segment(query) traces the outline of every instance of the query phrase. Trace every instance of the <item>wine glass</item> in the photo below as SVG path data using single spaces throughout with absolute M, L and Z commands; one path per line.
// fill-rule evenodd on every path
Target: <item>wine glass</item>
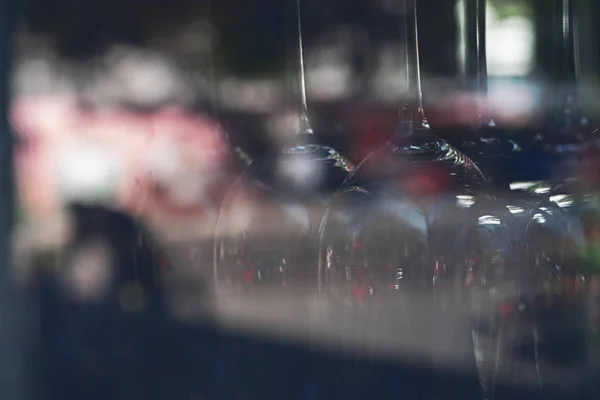
M 581 150 L 589 145 L 591 136 L 584 126 L 589 126 L 587 118 L 583 118 L 575 100 L 574 83 L 577 79 L 576 56 L 577 42 L 573 35 L 571 2 L 566 0 L 555 4 L 561 6 L 558 11 L 560 23 L 556 25 L 556 33 L 560 32 L 560 39 L 558 48 L 557 81 L 568 80 L 567 90 L 558 85 L 555 91 L 555 111 L 542 131 L 532 128 L 513 132 L 488 124 L 476 134 L 488 134 L 494 131 L 496 136 L 516 137 L 521 144 L 521 155 L 508 160 L 503 156 L 493 161 L 492 165 L 503 167 L 512 164 L 512 168 L 505 168 L 504 183 L 509 183 L 512 192 L 504 195 L 507 208 L 517 217 L 512 229 L 513 237 L 521 242 L 517 249 L 515 264 L 518 268 L 513 275 L 515 287 L 511 296 L 502 300 L 497 307 L 498 324 L 495 339 L 486 341 L 491 345 L 486 349 L 482 348 L 481 329 L 474 328 L 474 343 L 480 369 L 480 376 L 488 394 L 493 395 L 495 388 L 489 381 L 498 374 L 498 369 L 505 365 L 514 366 L 515 353 L 507 352 L 498 353 L 493 347 L 500 346 L 507 347 L 510 343 L 510 331 L 519 325 L 513 317 L 517 314 L 529 315 L 525 318 L 532 319 L 531 309 L 537 307 L 555 307 L 561 300 L 552 294 L 564 292 L 562 285 L 564 274 L 570 274 L 569 261 L 573 252 L 573 244 L 581 239 L 578 218 L 572 213 L 573 167 Z M 529 332 L 534 344 L 532 355 L 539 385 L 539 394 L 543 397 L 543 385 L 540 338 L 545 332 L 534 324 Z M 485 0 L 473 0 L 467 3 L 468 14 L 475 15 L 480 27 L 485 25 Z M 485 28 L 475 30 L 479 36 L 475 42 L 485 43 Z M 485 55 L 475 53 L 479 62 L 485 64 Z M 519 181 L 534 180 L 537 182 L 514 182 Z M 485 74 L 480 71 L 479 76 L 485 78 Z M 519 170 L 526 171 L 523 175 Z
M 542 224 L 532 222 L 531 229 L 551 231 L 543 236 L 548 240 L 553 237 L 553 244 L 546 244 L 548 248 L 559 248 L 564 241 L 582 243 L 583 235 L 580 224 L 579 209 L 585 196 L 585 174 L 581 174 L 581 166 L 586 164 L 586 154 L 593 154 L 598 147 L 597 128 L 590 121 L 579 106 L 577 88 L 580 77 L 579 41 L 575 15 L 576 2 L 569 0 L 560 0 L 553 3 L 555 10 L 556 54 L 557 58 L 556 67 L 553 111 L 540 137 L 539 144 L 549 162 L 553 166 L 551 176 L 547 177 L 547 182 L 530 187 L 529 191 L 537 192 L 543 196 L 544 207 L 551 207 L 556 210 L 554 218 L 561 218 L 564 229 L 560 230 L 548 223 Z M 564 263 L 564 256 L 559 260 L 554 260 L 550 264 Z M 529 232 L 527 237 L 534 237 Z M 564 268 L 561 273 L 566 274 Z
M 301 0 L 296 0 L 298 87 L 299 112 L 292 132 L 281 132 L 281 142 L 265 156 L 253 160 L 248 167 L 236 180 L 231 187 L 221 208 L 215 232 L 214 271 L 216 288 L 227 286 L 232 280 L 244 281 L 244 274 L 254 274 L 254 278 L 245 280 L 254 289 L 258 281 L 268 281 L 275 284 L 270 287 L 283 287 L 287 290 L 301 282 L 306 283 L 310 291 L 314 291 L 315 270 L 309 266 L 316 258 L 315 234 L 330 193 L 337 191 L 345 181 L 347 176 L 355 166 L 336 150 L 323 144 L 314 132 L 308 116 L 301 10 Z M 243 213 L 248 220 L 243 224 L 235 224 L 236 213 Z M 230 226 L 236 228 L 234 232 L 227 232 Z
M 455 218 L 451 223 L 445 221 L 457 215 L 472 215 L 471 207 L 477 200 L 476 195 L 487 184 L 486 179 L 477 166 L 469 158 L 445 141 L 433 134 L 424 111 L 419 60 L 418 32 L 416 20 L 416 5 L 414 1 L 404 1 L 404 16 L 407 80 L 412 98 L 401 105 L 399 112 L 399 122 L 391 139 L 381 148 L 367 156 L 358 166 L 347 182 L 351 187 L 345 189 L 331 205 L 322 227 L 320 268 L 321 284 L 321 293 L 328 294 L 334 285 L 330 276 L 331 267 L 328 258 L 334 248 L 337 232 L 345 228 L 348 233 L 357 229 L 370 238 L 377 236 L 367 231 L 369 218 L 380 218 L 379 214 L 385 214 L 388 223 L 394 222 L 403 239 L 395 239 L 401 243 L 415 241 L 408 247 L 419 248 L 428 256 L 417 261 L 410 278 L 411 283 L 404 283 L 402 287 L 433 289 L 434 296 L 442 297 L 443 277 L 447 276 L 452 262 L 460 257 L 455 250 L 464 246 L 464 234 L 450 235 L 457 240 L 448 240 L 447 232 L 457 228 L 462 232 L 466 229 L 462 221 L 467 218 Z M 360 222 L 350 226 L 343 222 L 334 222 L 340 219 L 336 214 L 351 214 L 357 192 L 364 193 L 372 209 L 377 209 L 374 213 L 355 212 Z M 385 267 L 372 265 L 368 269 L 376 271 Z M 349 256 L 341 250 L 336 259 Z M 388 281 L 393 281 L 395 274 L 388 272 Z M 409 280 L 409 274 L 402 274 L 405 282 Z M 377 293 L 374 287 L 369 293 Z M 455 295 L 446 292 L 446 297 Z M 344 275 L 332 273 L 334 277 Z M 350 236 L 345 240 L 355 240 Z M 353 284 L 359 284 L 355 278 Z

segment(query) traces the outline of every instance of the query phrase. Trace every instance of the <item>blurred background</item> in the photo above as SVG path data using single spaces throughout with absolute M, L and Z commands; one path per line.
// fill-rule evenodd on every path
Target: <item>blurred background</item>
M 107 2 L 45 2 L 41 4 L 29 1 L 19 4 L 20 15 L 16 37 L 15 90 L 17 95 L 48 91 L 89 90 L 97 80 L 107 83 L 131 59 L 137 60 L 140 78 L 147 71 L 160 70 L 165 76 L 144 102 L 164 100 L 174 96 L 178 102 L 205 108 L 215 96 L 223 110 L 263 111 L 284 96 L 285 76 L 293 66 L 288 63 L 296 40 L 294 6 L 283 2 L 260 1 L 250 4 L 196 1 L 182 2 L 141 1 Z M 307 1 L 303 6 L 304 30 L 311 95 L 315 101 L 337 101 L 355 98 L 389 101 L 402 94 L 398 51 L 402 29 L 395 2 L 330 2 L 324 4 Z M 547 82 L 553 67 L 553 5 L 548 2 L 530 0 L 489 2 L 487 10 L 488 71 L 495 82 L 506 81 L 537 86 Z M 464 68 L 465 20 L 461 2 L 423 0 L 418 4 L 422 11 L 419 16 L 422 66 L 430 102 L 436 102 L 449 92 L 466 86 L 462 74 Z M 598 43 L 592 31 L 597 11 L 594 2 L 581 1 L 577 6 L 578 24 L 582 32 L 591 32 L 581 36 L 581 68 L 586 87 L 594 87 L 598 67 L 597 54 Z M 122 93 L 113 93 L 112 97 L 128 97 L 122 87 Z M 256 92 L 261 101 L 247 101 Z M 118 90 L 111 86 L 104 91 L 114 92 Z M 111 97 L 97 92 L 96 97 Z M 183 84 L 188 90 L 177 90 Z M 332 80 L 326 85 L 320 84 L 325 80 Z M 213 84 L 213 64 L 216 76 Z
M 296 35 L 294 5 L 284 1 L 260 1 L 249 3 L 197 1 L 42 2 L 26 1 L 17 5 L 13 71 L 13 128 L 22 132 L 36 128 L 18 126 L 32 123 L 22 103 L 52 112 L 68 113 L 69 102 L 125 110 L 129 117 L 147 115 L 168 108 L 217 120 L 232 142 L 242 147 L 251 157 L 262 153 L 272 138 L 269 133 L 296 104 Z M 395 127 L 397 106 L 407 93 L 402 26 L 398 5 L 393 2 L 304 2 L 302 12 L 306 58 L 307 85 L 313 124 L 326 141 L 357 162 Z M 490 1 L 487 8 L 487 68 L 489 75 L 488 107 L 498 124 L 517 128 L 535 126 L 552 108 L 553 79 L 556 67 L 556 12 L 551 2 L 531 0 Z M 425 99 L 431 124 L 438 129 L 469 126 L 476 119 L 474 82 L 465 75 L 465 48 L 468 40 L 463 1 L 419 0 L 420 58 Z M 579 47 L 579 103 L 590 118 L 597 114 L 596 98 L 599 67 L 595 20 L 599 11 L 594 1 L 579 1 L 576 7 Z M 32 202 L 41 201 L 43 191 L 36 182 Z M 29 151 L 35 147 L 36 134 L 27 134 Z M 116 145 L 123 147 L 130 138 L 115 135 Z M 138 133 L 150 135 L 149 128 L 138 125 Z
M 293 297 L 271 297 L 250 310 L 237 303 L 218 310 L 207 300 L 216 256 L 215 234 L 226 195 L 250 159 L 258 159 L 284 141 L 298 107 L 297 23 L 296 4 L 290 0 L 23 0 L 15 4 L 8 118 L 14 141 L 16 219 L 14 255 L 18 280 L 26 285 L 30 330 L 43 332 L 30 340 L 25 377 L 42 384 L 26 396 L 53 399 L 350 399 L 408 398 L 431 399 L 493 399 L 480 391 L 477 357 L 473 352 L 464 314 L 445 314 L 444 338 L 435 345 L 418 340 L 401 342 L 392 318 L 370 316 L 361 320 L 361 329 L 370 330 L 377 350 L 356 357 L 362 338 L 348 325 L 357 318 L 346 310 L 337 322 L 322 321 L 317 336 L 327 337 L 325 344 L 296 347 L 296 336 L 304 337 L 316 315 L 309 302 Z M 482 98 L 467 61 L 467 49 L 473 41 L 465 10 L 467 0 L 418 0 L 419 52 L 425 109 L 430 123 L 445 140 L 463 150 L 464 136 L 479 120 L 480 103 L 498 125 L 529 138 L 541 131 L 555 108 L 555 89 L 572 83 L 557 76 L 560 17 L 554 0 L 487 0 L 486 17 L 488 93 Z M 397 0 L 302 0 L 302 18 L 309 120 L 322 141 L 346 156 L 340 164 L 357 164 L 391 137 L 398 123 L 398 105 L 414 97 L 414 83 L 407 84 L 408 64 L 402 10 Z M 576 8 L 578 103 L 591 122 L 600 119 L 600 37 L 598 29 L 600 2 L 579 0 Z M 124 270 L 150 283 L 155 278 L 128 267 L 146 263 L 163 276 L 160 288 L 173 306 L 166 311 L 131 287 L 119 288 L 105 310 L 85 302 L 103 292 L 103 283 Z M 533 367 L 511 364 L 510 386 L 502 398 L 537 398 L 541 372 Z M 84 272 L 67 276 L 69 295 L 37 271 L 57 269 L 72 263 L 85 265 Z M 598 392 L 588 387 L 573 397 L 568 382 L 545 392 L 540 398 L 593 398 Z M 544 381 L 573 382 L 564 364 L 544 370 Z M 453 361 L 433 368 L 412 352 L 442 353 Z M 234 232 L 252 223 L 242 211 L 227 220 Z M 99 204 L 105 211 L 79 214 L 72 204 Z M 432 330 L 417 318 L 406 337 Z M 271 203 L 252 192 L 243 194 L 260 206 L 269 209 Z M 107 243 L 125 255 L 116 262 L 103 250 Z M 275 212 L 273 234 L 282 235 L 283 217 Z M 437 368 L 437 389 L 423 392 Z M 131 317 L 130 311 L 145 308 L 144 317 Z M 426 315 L 429 302 L 416 296 Z M 519 375 L 525 383 L 517 390 L 512 389 Z M 354 336 L 346 341 L 339 338 L 350 331 Z M 542 194 L 551 189 L 530 185 Z M 120 265 L 109 271 L 102 264 Z

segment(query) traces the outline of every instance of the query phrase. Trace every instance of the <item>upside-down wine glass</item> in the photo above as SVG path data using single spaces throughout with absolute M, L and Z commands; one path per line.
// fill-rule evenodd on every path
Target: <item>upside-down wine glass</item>
M 315 234 L 330 192 L 337 190 L 344 182 L 348 173 L 354 169 L 353 164 L 333 148 L 323 145 L 313 130 L 308 115 L 301 8 L 301 0 L 295 0 L 297 32 L 297 84 L 298 114 L 294 132 L 280 132 L 283 140 L 264 156 L 254 160 L 249 167 L 232 186 L 220 212 L 215 234 L 214 263 L 214 273 L 216 285 L 240 288 L 253 291 L 262 283 L 275 287 L 284 287 L 288 290 L 298 282 L 307 283 L 309 290 L 315 290 L 315 270 L 312 266 L 316 257 Z

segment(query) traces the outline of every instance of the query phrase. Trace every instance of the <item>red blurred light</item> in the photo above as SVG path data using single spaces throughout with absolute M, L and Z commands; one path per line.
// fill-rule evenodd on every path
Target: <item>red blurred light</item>
M 245 284 L 250 284 L 254 283 L 255 279 L 256 273 L 255 269 L 248 269 L 250 270 L 245 270 L 242 274 L 242 280 L 244 283 Z
M 360 285 L 362 286 L 355 287 L 352 291 L 352 296 L 356 299 L 364 299 L 367 293 L 367 285 Z
M 498 308 L 498 310 L 501 316 L 505 318 L 509 316 L 515 311 L 516 307 L 515 303 L 514 302 L 510 302 L 508 303 L 502 303 Z
M 419 170 L 404 176 L 398 181 L 398 186 L 405 192 L 411 195 L 420 197 L 423 196 L 433 196 L 443 192 L 449 187 L 449 179 L 448 175 L 444 169 L 437 166 L 433 165 L 420 167 Z

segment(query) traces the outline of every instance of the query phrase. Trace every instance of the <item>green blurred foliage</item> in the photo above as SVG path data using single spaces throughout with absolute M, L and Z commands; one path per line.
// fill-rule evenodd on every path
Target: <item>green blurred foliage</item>
M 532 0 L 488 0 L 488 6 L 492 8 L 498 17 L 498 18 L 502 20 L 514 17 L 522 17 L 531 18 L 533 13 Z

